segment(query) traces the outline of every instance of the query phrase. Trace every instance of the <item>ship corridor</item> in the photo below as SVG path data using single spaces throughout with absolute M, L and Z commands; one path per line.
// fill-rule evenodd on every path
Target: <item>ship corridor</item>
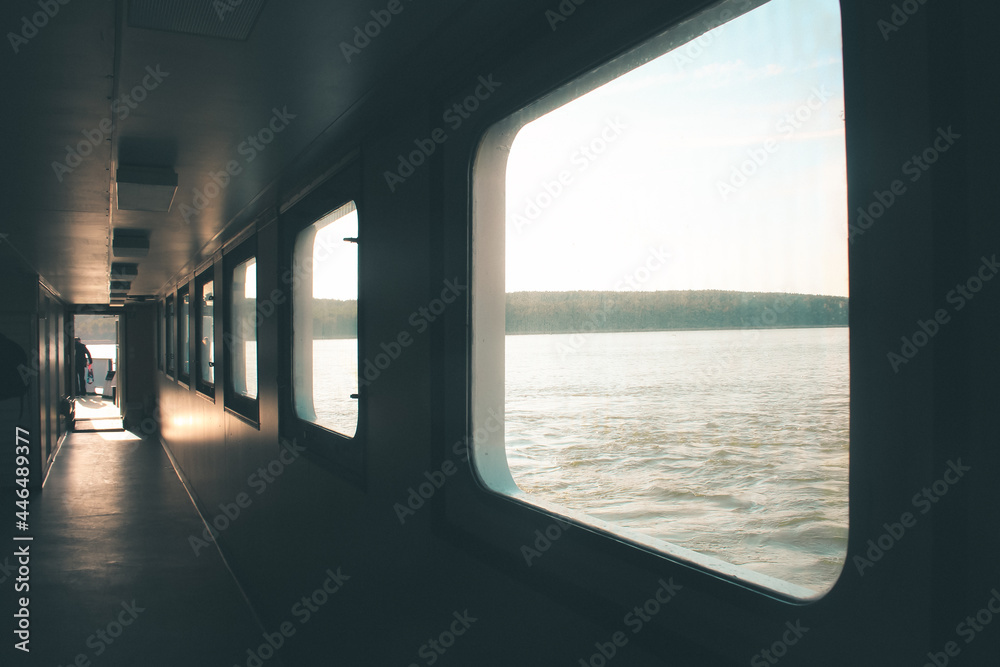
M 31 555 L 32 641 L 31 665 L 229 665 L 250 646 L 256 646 L 261 634 L 248 604 L 213 543 L 196 554 L 188 542 L 191 535 L 202 539 L 207 530 L 160 444 L 124 431 L 71 432 L 64 442 L 46 480 L 45 492 L 33 497 L 31 517 L 32 532 Z M 16 560 L 10 556 L 3 563 L 5 579 L 16 578 Z
M 4 667 L 757 667 L 993 667 L 1000 652 L 1000 525 L 997 508 L 1000 351 L 1000 232 L 996 202 L 1000 141 L 994 104 L 1000 3 L 971 0 L 5 0 L 0 7 L 2 113 L 0 211 L 0 664 Z M 762 130 L 724 145 L 716 170 L 677 162 L 675 149 L 716 111 L 742 109 L 725 101 L 678 118 L 646 114 L 667 146 L 642 156 L 692 180 L 583 161 L 600 182 L 555 170 L 526 190 L 553 215 L 570 200 L 551 195 L 573 179 L 612 213 L 561 237 L 534 265 L 595 252 L 583 274 L 600 272 L 605 248 L 633 243 L 620 273 L 645 270 L 649 249 L 625 232 L 693 229 L 713 237 L 698 275 L 713 277 L 758 247 L 774 250 L 791 237 L 840 251 L 842 336 L 845 473 L 838 490 L 845 520 L 812 536 L 846 554 L 839 577 L 825 594 L 669 543 L 522 492 L 511 477 L 505 438 L 505 270 L 511 248 L 537 249 L 532 221 L 521 236 L 507 224 L 507 165 L 521 128 L 637 68 L 684 46 L 684 59 L 655 82 L 726 77 L 769 49 L 789 56 L 792 65 L 748 69 L 738 83 Z M 118 316 L 116 392 L 123 429 L 96 430 L 74 398 L 74 317 Z M 312 409 L 310 325 L 356 332 L 355 385 L 337 398 L 352 410 L 346 432 L 324 427 Z M 309 322 L 313 294 L 294 285 L 328 215 L 345 221 L 356 212 L 357 230 L 337 232 L 336 250 L 352 257 L 351 299 Z M 795 195 L 836 179 L 835 199 L 800 209 L 784 235 L 748 232 L 738 217 L 753 195 L 770 202 L 764 175 L 748 181 L 739 166 L 786 175 Z M 767 140 L 777 120 L 822 104 L 814 86 L 768 86 L 775 72 L 808 73 L 803 54 L 837 68 L 838 96 L 820 113 L 784 145 Z M 812 33 L 787 26 L 710 66 L 742 19 L 803 7 L 838 53 L 813 53 Z M 702 194 L 734 216 L 706 219 L 700 206 L 639 206 L 627 192 L 635 184 L 658 193 Z M 806 159 L 827 180 L 780 162 L 813 139 L 839 141 L 837 169 Z M 623 154 L 629 137 L 609 116 L 579 127 L 581 137 Z M 694 536 L 708 541 L 737 532 L 726 518 L 757 510 L 748 501 Z M 798 548 L 777 531 L 763 530 L 746 543 Z M 790 530 L 818 512 L 795 496 Z M 568 437 L 550 416 L 536 410 L 537 430 Z M 823 472 L 787 483 L 825 492 Z M 664 440 L 664 459 L 700 462 Z M 836 215 L 820 242 L 806 228 Z M 699 402 L 710 382 L 691 382 L 688 399 Z M 796 255 L 788 263 L 806 274 L 820 269 Z M 809 403 L 788 390 L 774 401 Z M 573 170 L 572 152 L 552 159 Z

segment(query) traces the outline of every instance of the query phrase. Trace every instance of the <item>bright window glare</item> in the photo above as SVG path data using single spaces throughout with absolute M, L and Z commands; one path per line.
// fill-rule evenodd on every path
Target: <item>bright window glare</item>
M 202 339 L 198 342 L 199 347 L 200 379 L 205 383 L 214 385 L 215 353 L 214 346 L 215 342 L 214 331 L 214 281 L 210 280 L 201 286 L 201 292 L 198 298 L 198 317 L 200 318 Z
M 318 224 L 314 252 L 313 297 L 321 299 L 352 300 L 357 298 L 358 253 L 356 245 L 345 242 L 343 238 L 356 238 L 358 234 L 358 219 L 357 210 L 353 209 L 342 217 Z
M 233 367 L 231 368 L 234 393 L 253 399 L 257 397 L 257 355 L 256 340 L 257 336 L 256 287 L 256 258 L 251 258 L 235 267 L 233 274 L 234 295 L 232 307 L 231 333 L 233 337 L 231 349 Z M 240 293 L 237 288 L 243 283 L 242 298 L 236 298 Z
M 646 536 L 664 550 L 687 549 L 713 568 L 719 560 L 755 571 L 771 586 L 804 598 L 829 589 L 839 576 L 847 550 L 849 404 L 847 191 L 840 12 L 837 0 L 774 0 L 524 125 L 512 143 L 506 174 L 506 243 L 505 443 L 511 476 L 532 497 Z
M 357 330 L 358 266 L 358 215 L 354 202 L 349 202 L 301 231 L 296 238 L 293 265 L 298 278 L 293 293 L 294 368 L 293 377 L 296 413 L 300 418 L 349 437 L 355 436 L 358 422 L 358 353 Z
M 175 359 L 174 336 L 175 332 L 174 328 L 175 324 L 174 315 L 174 298 L 171 294 L 166 300 L 165 329 L 166 359 L 166 368 L 169 373 L 173 373 L 175 369 Z
M 97 431 L 97 435 L 105 441 L 136 442 L 141 441 L 140 437 L 128 431 Z
M 256 288 L 257 284 L 256 275 L 256 260 L 252 259 L 248 265 L 247 263 L 245 274 L 245 292 L 244 297 L 247 299 L 256 299 Z
M 670 255 L 670 264 L 640 285 L 643 290 L 717 289 L 847 296 L 847 244 L 843 226 L 847 213 L 839 4 L 835 1 L 775 0 L 523 127 L 513 143 L 507 173 L 507 290 L 613 290 L 655 248 Z M 559 262 L 552 262 L 552 248 L 559 248 Z

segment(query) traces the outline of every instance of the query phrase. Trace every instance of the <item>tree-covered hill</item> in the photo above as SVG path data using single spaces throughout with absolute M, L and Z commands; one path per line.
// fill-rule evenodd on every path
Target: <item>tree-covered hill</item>
M 699 291 L 620 292 L 520 292 L 507 294 L 506 315 L 506 333 L 546 333 L 588 331 L 652 331 L 661 330 L 848 326 L 848 299 L 844 297 L 778 293 L 763 293 L 705 290 Z
M 848 326 L 848 298 L 842 297 L 797 294 L 703 290 L 697 291 L 624 292 L 579 291 L 573 292 L 515 292 L 506 295 L 506 332 L 512 334 L 535 333 L 561 333 L 585 331 L 650 331 L 663 330 Z M 356 302 L 318 299 L 314 303 L 314 337 L 319 338 L 342 338 L 356 336 Z

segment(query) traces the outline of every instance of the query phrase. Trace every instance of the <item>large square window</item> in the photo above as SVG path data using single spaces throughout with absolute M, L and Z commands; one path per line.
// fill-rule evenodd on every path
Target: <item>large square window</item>
M 295 411 L 298 417 L 350 438 L 356 434 L 358 419 L 358 252 L 357 248 L 358 214 L 354 203 L 350 201 L 299 232 L 295 241 L 292 270 L 296 275 L 293 294 L 293 379 Z
M 476 466 L 491 488 L 718 572 L 805 599 L 829 590 L 841 572 L 847 548 L 849 419 L 848 238 L 842 51 L 837 0 L 774 0 L 734 18 L 750 4 L 736 1 L 711 9 L 692 40 L 677 48 L 677 32 L 668 34 L 492 127 L 477 159 L 473 251 L 473 415 Z M 494 437 L 485 426 L 501 412 L 505 429 Z

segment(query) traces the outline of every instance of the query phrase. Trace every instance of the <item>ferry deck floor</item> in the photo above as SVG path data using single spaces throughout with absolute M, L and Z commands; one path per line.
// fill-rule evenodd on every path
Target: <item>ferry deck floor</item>
M 69 433 L 56 457 L 42 491 L 34 489 L 30 497 L 29 542 L 6 541 L 13 546 L 0 556 L 0 579 L 8 600 L 18 595 L 30 595 L 30 656 L 14 649 L 11 665 L 80 666 L 228 666 L 246 664 L 248 648 L 261 645 L 261 632 L 249 606 L 214 544 L 195 555 L 188 538 L 192 535 L 202 536 L 205 526 L 160 444 L 154 439 L 142 439 L 124 430 Z M 18 564 L 15 550 L 25 545 L 30 548 L 30 593 L 13 593 Z M 280 666 L 280 655 L 268 663 Z

